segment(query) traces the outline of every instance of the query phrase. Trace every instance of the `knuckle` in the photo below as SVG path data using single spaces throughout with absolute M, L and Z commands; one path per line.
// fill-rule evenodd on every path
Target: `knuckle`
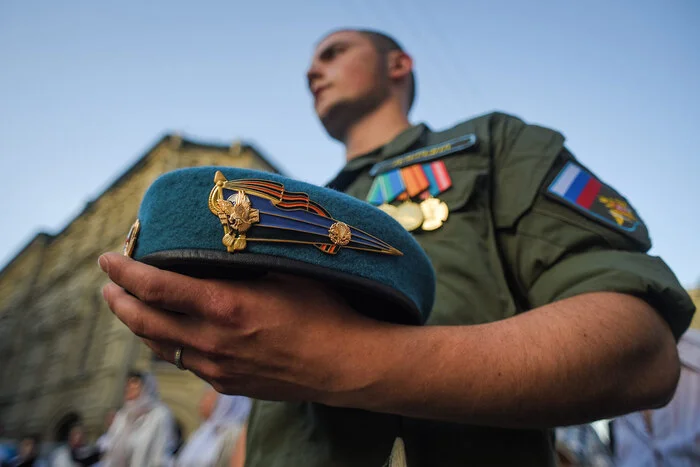
M 135 313 L 129 321 L 125 321 L 125 323 L 130 330 L 137 336 L 143 339 L 153 340 L 156 336 L 154 331 L 154 327 L 151 319 L 148 315 L 141 313 Z
M 240 313 L 240 302 L 238 296 L 225 288 L 222 288 L 220 283 L 208 283 L 201 291 L 200 296 L 204 307 L 210 311 L 215 320 L 229 323 L 235 322 Z
M 201 346 L 200 350 L 205 354 L 209 356 L 218 356 L 222 354 L 222 346 L 220 340 L 217 338 L 209 338 L 204 340 Z
M 201 327 L 195 346 L 200 352 L 207 356 L 210 360 L 217 361 L 223 358 L 227 358 L 230 351 L 229 341 L 232 337 L 226 331 L 222 329 L 220 324 L 212 323 L 206 323 Z
M 147 327 L 145 316 L 141 314 L 136 314 L 132 322 L 128 324 L 133 333 L 139 337 L 149 337 L 148 332 L 148 325 Z
M 149 304 L 157 306 L 163 303 L 165 296 L 165 291 L 162 282 L 150 276 L 145 276 L 142 281 L 142 300 Z
M 212 312 L 216 318 L 221 318 L 225 317 L 228 313 L 228 311 L 231 307 L 231 302 L 229 298 L 225 295 L 212 289 L 211 287 L 208 287 L 208 290 L 206 294 L 206 298 L 204 303 L 207 308 Z

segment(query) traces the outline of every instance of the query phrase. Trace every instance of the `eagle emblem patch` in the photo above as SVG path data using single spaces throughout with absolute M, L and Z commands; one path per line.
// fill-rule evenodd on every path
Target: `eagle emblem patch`
M 628 201 L 611 187 L 603 183 L 592 174 L 574 161 L 569 161 L 549 185 L 545 191 L 548 196 L 569 206 L 585 214 L 595 220 L 624 233 L 642 243 L 646 243 L 647 236 L 646 227 Z

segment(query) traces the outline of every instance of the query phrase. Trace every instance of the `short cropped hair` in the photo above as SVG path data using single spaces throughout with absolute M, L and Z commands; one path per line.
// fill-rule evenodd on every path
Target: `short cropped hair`
M 355 29 L 354 31 L 359 33 L 370 39 L 370 40 L 380 55 L 385 56 L 392 51 L 399 51 L 404 52 L 404 50 L 400 44 L 393 38 L 383 33 L 374 30 L 362 29 Z M 410 74 L 409 93 L 409 102 L 408 109 L 410 110 L 414 103 L 416 92 L 416 81 L 413 69 Z

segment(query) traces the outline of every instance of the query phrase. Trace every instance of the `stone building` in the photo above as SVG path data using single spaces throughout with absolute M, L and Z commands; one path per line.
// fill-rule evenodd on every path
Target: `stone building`
M 141 198 L 149 185 L 160 174 L 180 167 L 209 165 L 236 166 L 279 172 L 276 168 L 252 146 L 238 143 L 228 146 L 203 144 L 167 134 L 94 200 L 60 232 L 54 235 L 39 233 L 0 272 L 0 421 L 6 436 L 15 437 L 28 432 L 41 433 L 46 441 L 57 441 L 65 437 L 70 425 L 81 419 L 93 439 L 101 433 L 106 412 L 121 405 L 126 372 L 131 368 L 152 370 L 157 376 L 163 400 L 169 405 L 186 435 L 199 423 L 196 407 L 204 384 L 188 372 L 180 372 L 171 365 L 153 358 L 152 352 L 112 315 L 101 296 L 101 289 L 107 279 L 95 263 L 100 253 L 107 251 L 121 251 L 125 236 L 136 217 Z

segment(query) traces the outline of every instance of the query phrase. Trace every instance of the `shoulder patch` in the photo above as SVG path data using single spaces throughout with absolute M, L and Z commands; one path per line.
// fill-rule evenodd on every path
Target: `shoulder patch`
M 370 175 L 375 176 L 393 170 L 416 164 L 423 163 L 444 157 L 450 154 L 473 147 L 477 144 L 477 139 L 476 135 L 472 133 L 410 152 L 392 158 L 375 164 L 370 170 Z
M 583 213 L 594 220 L 625 234 L 643 245 L 648 245 L 648 235 L 646 227 L 628 201 L 611 187 L 603 183 L 591 173 L 575 162 L 569 160 L 546 189 L 546 194 L 550 197 L 567 205 Z

